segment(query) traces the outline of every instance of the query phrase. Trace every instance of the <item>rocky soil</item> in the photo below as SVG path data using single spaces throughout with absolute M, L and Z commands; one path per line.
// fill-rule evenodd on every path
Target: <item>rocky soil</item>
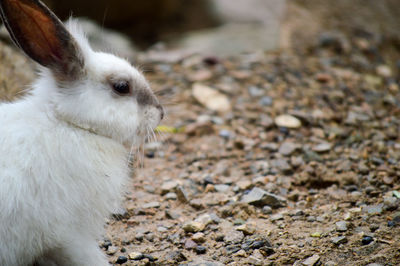
M 382 40 L 363 34 L 348 40 L 336 35 L 324 34 L 313 49 L 296 53 L 251 53 L 228 59 L 213 57 L 148 54 L 142 56 L 140 62 L 154 88 L 166 103 L 168 115 L 156 139 L 151 138 L 134 164 L 143 166 L 136 168 L 124 205 L 125 209 L 108 220 L 107 233 L 100 245 L 113 264 L 136 265 L 376 265 L 398 265 L 400 261 L 400 137 L 400 93 L 399 89 L 400 65 L 398 50 L 390 48 Z
M 153 51 L 140 56 L 139 63 L 167 108 L 167 118 L 158 130 L 157 139 L 151 138 L 133 163 L 136 167 L 122 211 L 107 220 L 107 233 L 99 243 L 112 264 L 137 265 L 394 265 L 400 264 L 400 137 L 400 56 L 398 43 L 361 32 L 349 39 L 339 34 L 327 32 L 321 35 L 316 46 L 306 50 L 296 49 L 296 53 L 250 53 L 227 59 L 158 51 Z M 24 58 L 8 47 L 0 43 L 0 99 L 10 100 L 21 95 L 20 90 L 33 76 L 30 66 Z

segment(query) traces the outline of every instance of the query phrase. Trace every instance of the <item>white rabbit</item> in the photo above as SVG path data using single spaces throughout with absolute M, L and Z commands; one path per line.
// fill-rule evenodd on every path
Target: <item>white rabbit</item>
M 118 205 L 130 173 L 127 162 L 129 153 L 124 144 L 140 144 L 148 131 L 154 129 L 163 117 L 163 110 L 142 74 L 124 60 L 112 55 L 93 51 L 76 23 L 71 21 L 67 27 L 39 0 L 0 0 L 0 10 L 1 16 L 15 43 L 31 58 L 41 65 L 40 76 L 33 86 L 32 94 L 17 102 L 0 104 L 0 265 L 80 265 L 91 266 L 108 265 L 107 259 L 98 247 L 97 241 L 104 229 L 104 220 Z

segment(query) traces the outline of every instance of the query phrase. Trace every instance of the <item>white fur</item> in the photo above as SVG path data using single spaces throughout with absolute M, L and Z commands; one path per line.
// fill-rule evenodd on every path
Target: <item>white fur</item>
M 97 241 L 103 230 L 104 219 L 118 206 L 130 172 L 127 163 L 128 152 L 123 143 L 137 144 L 141 142 L 148 128 L 153 128 L 160 122 L 160 112 L 155 106 L 141 106 L 134 98 L 115 96 L 104 80 L 107 75 L 115 75 L 133 78 L 137 87 L 149 87 L 143 76 L 126 61 L 112 55 L 92 51 L 89 45 L 75 23 L 69 23 L 69 29 L 77 41 L 84 55 L 87 75 L 85 79 L 66 88 L 59 88 L 50 70 L 42 69 L 38 80 L 34 83 L 32 95 L 14 103 L 0 104 L 0 265 L 30 265 L 36 262 L 45 265 L 80 265 L 91 266 L 108 265 L 106 258 L 98 247 Z

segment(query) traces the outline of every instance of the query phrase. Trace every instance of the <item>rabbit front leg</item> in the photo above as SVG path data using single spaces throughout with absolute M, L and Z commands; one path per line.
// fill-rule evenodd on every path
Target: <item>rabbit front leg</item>
M 73 241 L 69 241 L 60 248 L 56 248 L 50 251 L 46 254 L 45 258 L 38 262 L 39 265 L 50 265 L 54 264 L 60 266 L 108 266 L 109 264 L 105 256 L 100 249 L 96 240 L 83 239 L 83 237 L 76 237 Z

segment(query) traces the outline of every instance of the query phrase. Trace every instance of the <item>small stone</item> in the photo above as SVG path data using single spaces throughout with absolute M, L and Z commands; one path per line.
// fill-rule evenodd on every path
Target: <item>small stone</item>
M 243 191 L 244 190 L 248 189 L 252 186 L 252 182 L 249 180 L 241 180 L 236 183 L 236 184 L 239 188 L 239 189 Z
M 142 206 L 143 210 L 144 209 L 159 208 L 161 206 L 159 202 L 149 202 L 151 203 L 147 203 Z
M 329 261 L 325 263 L 324 266 L 337 266 L 338 264 L 336 262 L 332 261 Z
M 118 253 L 118 248 L 114 246 L 110 246 L 107 251 L 106 250 L 107 255 L 114 255 L 117 251 Z
M 272 160 L 271 164 L 272 166 L 280 171 L 285 174 L 290 174 L 292 171 L 293 170 L 291 165 L 288 163 L 286 159 L 274 159 L 276 160 Z
M 137 260 L 141 260 L 145 257 L 144 256 L 142 253 L 138 252 L 131 252 L 129 255 L 129 259 L 139 261 Z
M 149 233 L 144 236 L 148 241 L 153 242 L 155 238 L 155 235 L 153 233 Z
M 255 187 L 249 193 L 244 195 L 241 201 L 244 203 L 246 203 L 258 206 L 263 206 L 267 205 L 273 208 L 277 208 L 286 206 L 286 199 L 284 198 L 271 193 L 269 193 L 259 188 Z
M 239 226 L 235 229 L 242 232 L 246 235 L 253 235 L 255 233 L 256 229 L 255 227 L 254 229 L 254 227 L 247 224 L 244 224 Z
M 271 106 L 273 104 L 273 100 L 272 98 L 268 96 L 264 96 L 264 98 L 263 96 L 259 102 L 261 106 Z
M 172 210 L 166 210 L 165 213 L 166 217 L 170 219 L 175 220 L 179 219 L 180 215 L 181 214 L 177 212 Z
M 124 256 L 119 256 L 116 261 L 116 264 L 123 264 L 127 262 L 128 260 L 128 258 Z
M 157 259 L 152 256 L 147 254 L 146 254 L 144 254 L 144 259 L 146 259 L 150 261 L 151 262 L 157 261 L 155 260 Z
M 308 258 L 302 262 L 302 265 L 308 266 L 312 266 L 317 265 L 318 261 L 319 263 L 320 257 L 320 256 L 316 254 Z
M 305 219 L 309 222 L 315 222 L 316 221 L 316 217 L 314 216 L 309 216 Z
M 169 181 L 167 181 L 162 184 L 161 189 L 161 195 L 164 195 L 170 192 L 173 192 L 175 189 L 179 184 L 177 181 L 171 180 Z
M 187 259 L 187 257 L 180 251 L 171 251 L 173 252 L 168 252 L 165 258 L 166 260 L 166 264 L 172 264 L 170 265 L 176 264 L 180 262 L 186 261 Z
M 347 242 L 347 238 L 344 236 L 337 236 L 339 237 L 335 237 L 331 238 L 331 242 L 336 245 L 338 245 L 343 244 Z
M 189 201 L 189 197 L 186 191 L 182 186 L 178 186 L 176 190 L 176 193 L 178 197 L 178 200 L 184 203 L 188 203 Z
M 332 144 L 328 143 L 323 143 L 319 144 L 313 147 L 313 151 L 320 153 L 322 153 L 330 151 L 332 148 Z
M 197 246 L 197 245 L 193 240 L 189 239 L 188 238 L 185 242 L 185 249 L 191 250 L 192 249 L 196 248 Z
M 271 214 L 272 212 L 272 208 L 270 206 L 266 205 L 267 206 L 264 206 L 262 210 L 263 214 Z
M 204 209 L 205 206 L 204 205 L 203 199 L 192 199 L 191 201 L 190 199 L 189 205 L 198 210 Z M 207 186 L 209 186 L 208 184 Z
M 202 259 L 195 259 L 194 261 L 187 264 L 185 265 L 190 266 L 223 266 L 225 265 L 219 262 L 210 261 L 206 261 Z
M 204 233 L 198 232 L 199 233 L 195 233 L 192 237 L 192 240 L 197 243 L 204 243 L 206 239 L 205 240 L 205 236 Z
M 220 130 L 219 135 L 221 137 L 228 140 L 229 139 L 233 136 L 232 132 L 228 130 Z
M 275 123 L 278 127 L 283 127 L 293 129 L 300 128 L 301 126 L 301 121 L 295 117 L 290 115 L 281 115 L 277 117 L 276 116 Z
M 242 249 L 240 250 L 236 253 L 235 252 L 235 256 L 240 257 L 246 257 L 247 255 L 246 251 L 245 251 Z
M 371 205 L 365 206 L 363 207 L 363 211 L 368 213 L 370 215 L 377 215 L 382 213 L 383 212 L 383 208 L 384 204 L 380 204 L 376 205 Z
M 320 238 L 322 236 L 320 232 L 315 232 L 310 235 L 311 237 Z
M 230 190 L 230 186 L 229 185 L 221 184 L 217 184 L 219 185 L 215 185 L 214 187 L 217 192 L 224 193 L 228 192 Z
M 263 95 L 264 94 L 264 90 L 255 86 L 250 86 L 248 90 L 249 93 L 251 97 L 259 97 Z
M 188 232 L 193 233 L 199 232 L 204 230 L 206 226 L 204 223 L 196 222 L 197 221 L 192 221 L 185 224 L 184 223 L 183 229 L 184 231 L 188 233 Z
M 168 230 L 168 228 L 162 226 L 158 226 L 160 227 L 157 227 L 157 231 L 163 233 L 163 232 L 167 232 Z
M 243 232 L 238 231 L 234 230 L 230 230 L 224 237 L 224 241 L 228 243 L 232 243 L 237 244 L 235 243 L 240 243 L 244 237 L 244 236 Z
M 364 236 L 362 239 L 362 243 L 363 245 L 367 245 L 374 241 L 374 239 L 370 236 Z
M 285 220 L 284 219 L 284 218 L 282 214 L 278 213 L 278 214 L 273 215 L 270 217 L 271 221 Z
M 166 200 L 176 200 L 177 198 L 177 194 L 173 192 L 170 192 L 166 194 L 165 197 Z
M 211 214 L 206 213 L 200 216 L 195 219 L 195 222 L 198 222 L 205 225 L 206 226 L 214 222 L 218 222 L 214 219 L 220 219 L 215 215 L 213 215 Z
M 227 96 L 210 87 L 204 85 L 199 83 L 195 83 L 193 86 L 193 90 L 192 90 L 194 98 L 200 103 L 210 110 L 221 112 L 226 112 L 230 110 L 231 110 L 231 106 L 230 101 L 229 101 Z
M 293 154 L 299 147 L 300 146 L 292 142 L 285 142 L 280 146 L 279 151 L 279 153 L 285 156 L 289 156 Z
M 377 66 L 376 71 L 379 76 L 386 78 L 388 78 L 392 76 L 392 71 L 390 67 L 386 65 L 379 65 L 381 66 Z
M 344 232 L 348 230 L 347 226 L 347 222 L 345 221 L 338 221 L 340 222 L 336 222 L 336 230 L 340 232 Z
M 199 254 L 205 254 L 207 250 L 206 247 L 202 246 L 197 246 L 195 249 L 196 253 Z

